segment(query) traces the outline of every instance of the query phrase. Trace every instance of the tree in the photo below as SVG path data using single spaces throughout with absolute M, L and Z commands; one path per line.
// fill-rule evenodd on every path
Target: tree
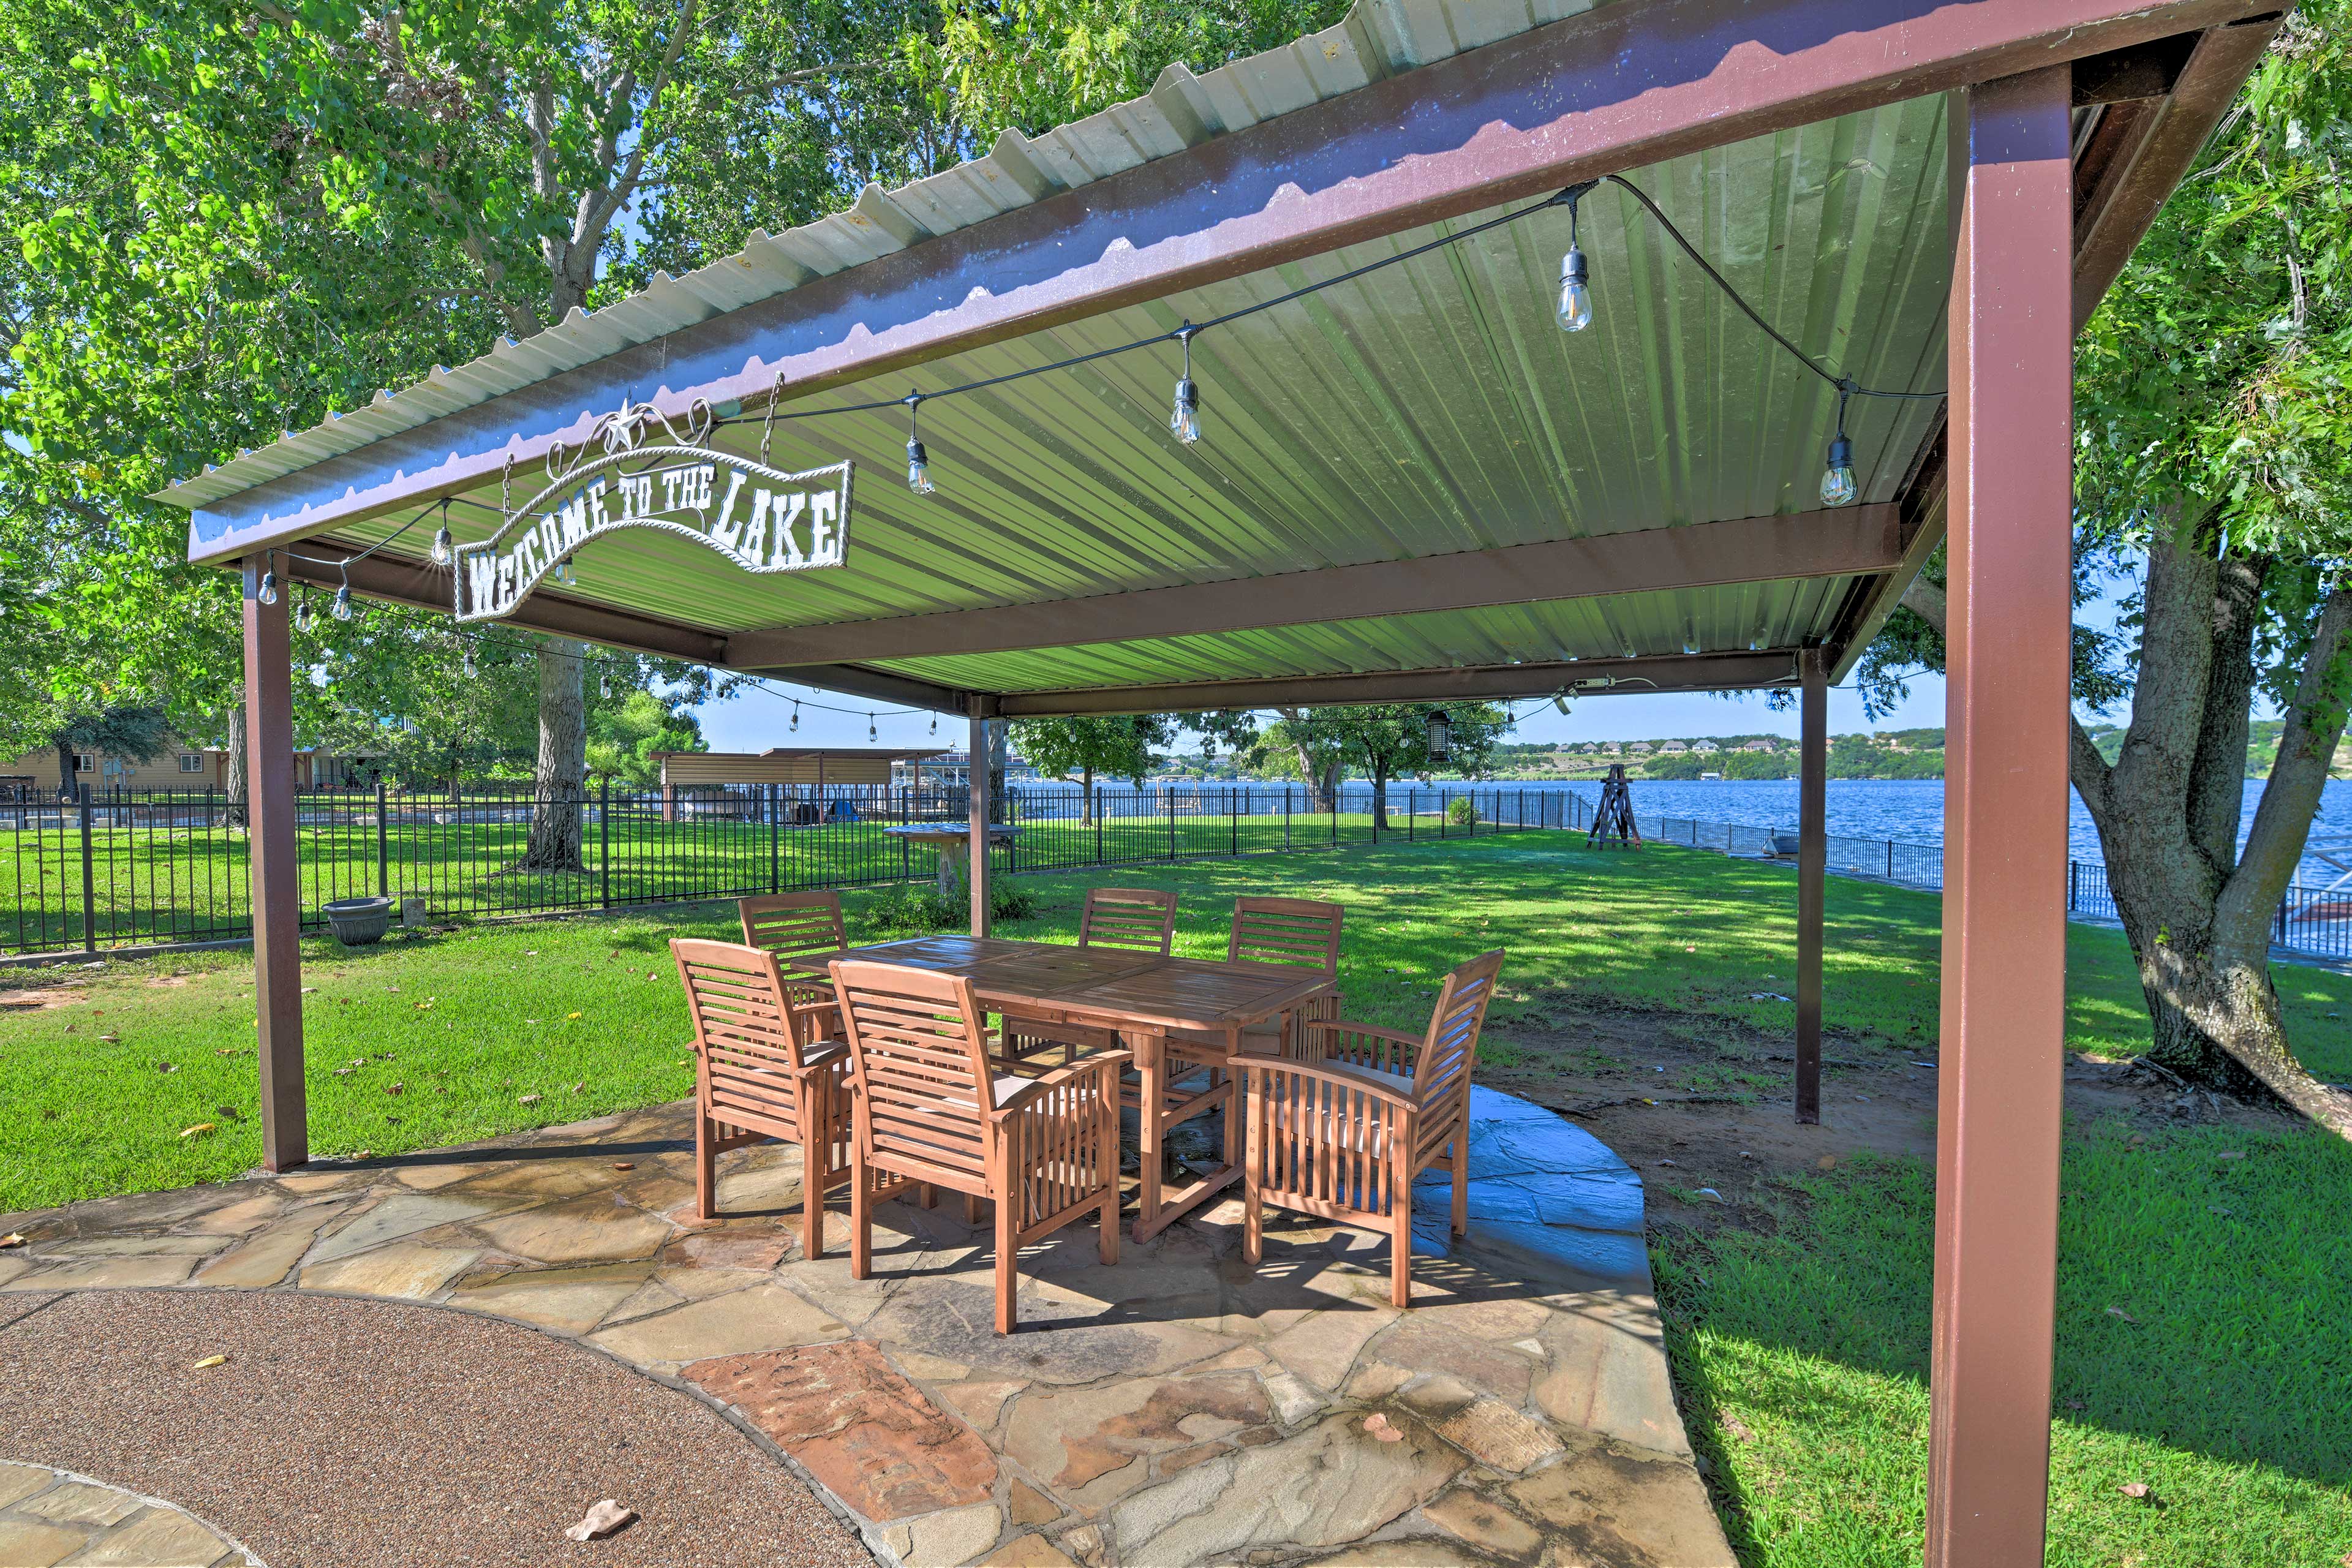
M 1339 728 L 1317 723 L 1308 716 L 1320 710 L 1294 707 L 1276 708 L 1277 719 L 1257 740 L 1244 759 L 1250 767 L 1263 769 L 1276 776 L 1297 776 L 1305 786 L 1307 809 L 1313 814 L 1334 810 L 1339 772 L 1346 758 Z
M 1430 717 L 1443 710 L 1448 717 L 1451 731 L 1450 764 L 1472 777 L 1484 772 L 1495 744 L 1515 723 L 1504 708 L 1487 702 L 1440 706 L 1433 704 L 1394 704 L 1286 710 L 1258 747 L 1262 757 L 1276 747 L 1288 748 L 1302 763 L 1330 758 L 1361 766 L 1372 784 L 1375 827 L 1388 828 L 1387 785 L 1393 777 L 1421 769 L 1428 763 L 1427 734 Z M 1316 805 L 1310 783 L 1310 810 L 1329 809 L 1329 801 Z M 1336 780 L 1336 767 L 1325 778 Z
M 75 775 L 74 758 L 76 752 L 100 752 L 123 756 L 142 763 L 162 753 L 171 738 L 172 731 L 163 708 L 149 703 L 114 704 L 68 714 L 48 740 L 58 752 L 60 772 L 60 798 L 71 799 L 79 794 L 83 784 Z
M 1095 781 L 1097 773 L 1126 778 L 1139 787 L 1154 764 L 1154 749 L 1170 743 L 1172 723 L 1162 714 L 1013 720 L 1012 741 L 1042 775 L 1056 779 L 1078 773 L 1083 789 L 1082 823 L 1093 822 Z
M 660 753 L 707 751 L 709 746 L 692 712 L 641 689 L 592 714 L 587 755 L 589 775 L 645 789 L 658 784 L 661 772 Z
M 2352 584 L 2346 572 L 2352 497 L 2352 206 L 2342 167 L 2352 150 L 2352 4 L 2322 0 L 2291 15 L 2195 171 L 2168 204 L 2076 346 L 2077 583 L 2118 572 L 2136 577 L 2124 622 L 2138 637 L 2108 670 L 2096 638 L 2076 629 L 2075 696 L 2094 713 L 2129 694 L 2129 722 L 2111 763 L 2078 716 L 2072 722 L 2070 773 L 2099 831 L 2111 890 L 2134 952 L 2153 1026 L 2148 1059 L 2189 1080 L 2250 1092 L 2258 1085 L 2347 1137 L 2352 1136 L 2352 1103 L 2312 1079 L 2292 1055 L 2267 964 L 2270 922 L 2298 864 L 2352 690 Z M 1876 655 L 1880 697 L 1898 689 L 1903 668 L 1941 667 L 1944 604 L 1938 579 L 1916 583 Z M 2239 839 L 2248 729 L 2257 696 L 2283 714 L 2281 746 L 2241 848 Z

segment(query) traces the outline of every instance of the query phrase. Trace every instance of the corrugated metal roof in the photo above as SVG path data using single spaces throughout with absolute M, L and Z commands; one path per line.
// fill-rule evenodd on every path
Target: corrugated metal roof
M 1008 129 L 987 155 L 892 191 L 869 184 L 850 209 L 772 237 L 756 229 L 742 252 L 682 276 L 659 273 L 649 287 L 593 312 L 574 309 L 564 321 L 524 340 L 502 339 L 488 353 L 455 369 L 441 367 L 401 392 L 379 391 L 367 405 L 173 484 L 158 497 L 189 508 L 203 505 L 723 313 L 1238 130 L 1360 89 L 1371 82 L 1595 8 L 1595 0 L 1358 0 L 1339 25 L 1197 77 L 1181 63 L 1168 66 L 1148 94 L 1033 138 Z
M 1172 344 L 925 405 L 921 424 L 940 491 L 917 498 L 898 483 L 907 418 L 898 408 L 779 424 L 774 458 L 792 469 L 849 458 L 864 468 L 845 568 L 759 577 L 723 568 L 698 544 L 642 530 L 606 536 L 582 552 L 569 595 L 724 633 L 1083 596 L 1813 509 L 1835 395 L 1763 338 L 1621 193 L 1603 186 L 1582 217 L 1599 300 L 1592 329 L 1564 335 L 1551 316 L 1566 216 L 1549 212 L 1216 330 L 1194 345 L 1207 437 L 1189 449 L 1168 437 L 1165 413 L 1179 359 Z M 1912 389 L 1941 385 L 1946 285 L 1943 100 L 1930 97 L 1759 138 L 1631 173 L 1770 321 L 1865 383 Z M 810 395 L 795 409 L 838 405 L 992 375 L 1148 336 L 1345 271 L 1491 216 L 1481 213 L 933 362 L 919 372 Z M 1584 605 L 1549 625 L 1573 657 L 1783 645 L 1826 629 L 1837 598 L 1782 586 L 1698 592 L 1667 605 Z M 1890 500 L 1937 414 L 1933 402 L 1863 402 L 1851 414 L 1865 500 Z M 1024 673 L 1003 661 L 919 671 L 992 690 L 1064 685 L 1075 655 L 1064 649 Z M 1269 668 L 1290 669 L 1318 644 L 1280 638 L 1264 648 Z M 1472 620 L 1448 624 L 1504 661 L 1520 655 Z M 461 507 L 451 518 L 460 540 L 488 534 L 488 514 Z M 341 529 L 362 542 L 386 537 L 400 519 Z M 748 451 L 760 432 L 737 426 L 725 437 Z M 1216 644 L 1219 668 L 1247 644 Z

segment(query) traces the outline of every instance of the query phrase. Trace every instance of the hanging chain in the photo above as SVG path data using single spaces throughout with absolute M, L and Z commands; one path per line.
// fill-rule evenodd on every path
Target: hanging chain
M 760 460 L 762 467 L 771 467 L 771 447 L 776 411 L 786 380 L 786 374 L 780 370 L 776 375 L 766 408 L 760 447 Z

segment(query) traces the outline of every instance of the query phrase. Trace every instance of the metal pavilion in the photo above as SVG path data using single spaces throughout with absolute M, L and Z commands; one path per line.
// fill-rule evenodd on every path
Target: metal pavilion
M 291 746 L 287 602 L 264 603 L 265 573 L 440 611 L 466 605 L 467 547 L 512 538 L 506 511 L 612 429 L 701 431 L 701 450 L 780 472 L 837 468 L 849 543 L 837 566 L 756 572 L 682 529 L 625 528 L 549 544 L 577 569 L 488 601 L 505 623 L 965 715 L 973 731 L 1001 716 L 1653 689 L 1799 689 L 1805 716 L 1798 1110 L 1817 1107 L 1825 700 L 1936 545 L 1949 543 L 1949 741 L 1928 1562 L 1955 1568 L 2040 1562 L 2046 1485 L 2063 989 L 2071 340 L 2214 126 L 2277 24 L 2258 0 L 1366 0 L 1338 27 L 1202 76 L 1171 66 L 1148 96 L 1035 138 L 1007 132 L 986 156 L 674 279 L 175 485 L 163 498 L 191 511 L 190 559 L 243 571 L 250 745 L 262 757 Z M 265 1140 L 272 1169 L 306 1158 L 291 772 L 257 764 L 252 832 Z M 1832 374 L 1912 398 L 1854 398 L 1844 411 L 1859 499 L 1824 509 L 1818 488 L 1840 388 L 1772 342 L 1624 187 L 1602 184 L 1578 204 L 1595 304 L 1591 330 L 1563 334 L 1552 316 L 1570 215 L 1558 205 L 1325 288 L 1314 287 L 1610 174 L 1631 181 L 1759 315 Z M 1169 388 L 1188 347 L 1207 437 L 1170 439 Z M 1198 333 L 1022 379 L 997 379 L 1296 296 Z M 937 493 L 898 482 L 916 414 Z M 445 509 L 457 569 L 427 551 Z

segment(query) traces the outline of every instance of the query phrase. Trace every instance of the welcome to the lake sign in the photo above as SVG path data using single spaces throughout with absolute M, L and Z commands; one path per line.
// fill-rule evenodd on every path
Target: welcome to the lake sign
M 456 617 L 462 622 L 509 615 L 539 582 L 593 538 L 623 529 L 650 528 L 683 535 L 718 551 L 749 572 L 765 574 L 840 566 L 845 558 L 851 497 L 851 463 L 786 474 L 747 458 L 703 446 L 627 447 L 583 463 L 509 518 L 489 539 L 456 546 Z

